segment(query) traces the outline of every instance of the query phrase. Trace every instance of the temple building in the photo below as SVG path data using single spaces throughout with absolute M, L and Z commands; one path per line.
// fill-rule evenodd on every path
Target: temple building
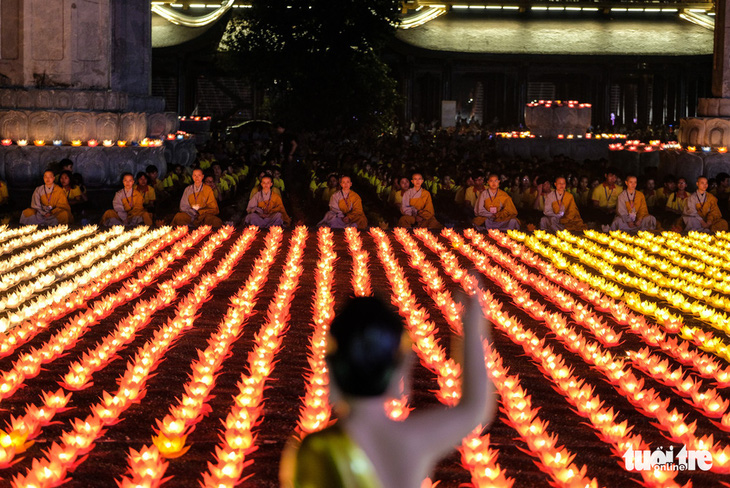
M 606 129 L 635 123 L 640 126 L 676 123 L 681 118 L 696 115 L 699 98 L 710 97 L 715 10 L 713 2 L 630 2 L 608 1 L 593 2 L 497 1 L 469 2 L 405 2 L 403 20 L 386 56 L 405 101 L 401 119 L 429 122 L 442 119 L 442 101 L 455 101 L 455 116 L 505 127 L 524 123 L 523 106 L 534 99 L 573 99 L 593 105 L 593 125 Z M 154 50 L 153 94 L 165 97 L 168 109 L 182 114 L 237 115 L 242 119 L 256 116 L 257 95 L 251 88 L 232 78 L 204 73 L 200 46 L 216 46 L 234 12 L 247 6 L 245 1 L 226 1 L 221 6 L 172 2 L 153 2 L 152 39 Z

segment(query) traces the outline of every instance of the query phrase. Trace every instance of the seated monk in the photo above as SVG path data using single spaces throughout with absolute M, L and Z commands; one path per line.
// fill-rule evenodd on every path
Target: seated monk
M 722 218 L 716 197 L 707 191 L 708 185 L 708 179 L 701 175 L 697 180 L 697 191 L 690 196 L 687 202 L 683 215 L 686 231 L 698 231 L 707 233 L 728 230 L 728 222 Z
M 517 219 L 517 211 L 511 198 L 507 193 L 499 189 L 500 180 L 498 175 L 492 173 L 488 179 L 488 187 L 480 195 L 474 209 L 475 216 L 472 222 L 475 228 L 479 230 L 486 230 L 491 229 L 506 230 L 519 229 L 520 225 Z
M 540 229 L 552 232 L 556 232 L 560 230 L 567 230 L 573 232 L 580 232 L 586 228 L 578 210 L 577 205 L 573 196 L 570 192 L 566 191 L 566 180 L 563 176 L 555 178 L 555 190 L 546 196 L 545 201 L 544 215 L 540 222 Z
M 434 217 L 435 213 L 430 193 L 422 187 L 424 179 L 420 173 L 413 173 L 411 181 L 413 186 L 403 194 L 401 205 L 401 211 L 402 215 L 397 223 L 398 227 L 417 227 L 439 229 L 443 226 Z
M 65 192 L 59 185 L 54 184 L 55 176 L 51 170 L 46 170 L 43 175 L 44 184 L 36 188 L 33 193 L 31 201 L 31 207 L 23 211 L 20 220 L 20 224 L 25 225 L 33 225 L 50 226 L 62 224 L 69 224 L 73 222 L 71 211 Z
M 635 176 L 630 175 L 625 179 L 626 189 L 619 194 L 617 202 L 616 213 L 617 214 L 612 223 L 611 229 L 634 233 L 643 230 L 647 231 L 656 229 L 656 218 L 649 214 L 648 208 L 645 197 L 641 191 L 636 190 L 637 180 Z
M 217 217 L 219 210 L 218 205 L 213 190 L 209 187 L 203 184 L 203 171 L 200 169 L 195 169 L 192 174 L 193 184 L 186 187 L 183 193 L 180 203 L 180 211 L 174 217 L 171 224 L 175 226 L 191 225 L 195 226 L 206 225 L 214 227 L 219 227 L 223 225 L 221 219 Z
M 107 226 L 121 225 L 128 226 L 144 225 L 153 226 L 153 220 L 151 214 L 145 211 L 144 206 L 144 198 L 142 194 L 134 188 L 134 176 L 130 173 L 124 173 L 122 178 L 123 188 L 116 193 L 113 199 L 113 209 L 107 210 L 102 217 L 102 225 Z
M 273 182 L 273 177 L 266 175 L 261 178 L 259 191 L 254 194 L 247 206 L 247 215 L 244 222 L 248 225 L 253 225 L 264 228 L 289 225 L 290 219 L 283 204 L 282 199 L 276 191 L 272 190 Z
M 317 225 L 335 228 L 356 227 L 362 229 L 367 228 L 367 219 L 363 211 L 361 197 L 351 189 L 352 184 L 350 176 L 342 176 L 339 180 L 340 190 L 332 195 L 329 202 L 329 206 L 330 210 L 325 214 L 324 219 Z

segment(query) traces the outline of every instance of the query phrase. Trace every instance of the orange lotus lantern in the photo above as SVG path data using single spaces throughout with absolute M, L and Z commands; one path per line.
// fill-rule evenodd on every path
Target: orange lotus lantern
M 118 140 L 117 143 L 118 146 L 121 147 L 125 147 L 127 145 L 127 141 L 123 140 Z
M 158 436 L 153 436 L 152 439 L 154 444 L 157 448 L 161 456 L 170 459 L 179 457 L 185 454 L 189 450 L 190 446 L 184 446 L 188 435 L 184 435 L 176 437 L 168 437 L 163 434 L 159 434 Z
M 71 145 L 74 147 L 78 147 L 82 146 L 82 141 L 77 139 L 71 141 Z
M 45 140 L 40 140 L 34 140 L 33 142 L 35 146 L 45 146 L 46 143 Z

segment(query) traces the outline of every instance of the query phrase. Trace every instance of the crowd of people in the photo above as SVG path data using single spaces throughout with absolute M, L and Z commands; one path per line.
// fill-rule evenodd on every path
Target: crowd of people
M 415 129 L 406 133 L 348 136 L 328 132 L 298 136 L 277 130 L 270 138 L 243 139 L 219 138 L 200 148 L 198 158 L 190 168 L 172 165 L 163 179 L 154 165 L 142 173 L 120 175 L 121 187 L 109 202 L 90 202 L 81 174 L 73 172 L 73 161 L 65 160 L 43 174 L 43 183 L 34 190 L 30 203 L 19 215 L 20 224 L 48 225 L 98 222 L 103 225 L 224 225 L 286 226 L 296 223 L 336 228 L 353 227 L 474 227 L 478 229 L 568 230 L 577 232 L 587 228 L 633 232 L 640 230 L 726 230 L 730 199 L 730 175 L 721 173 L 711 180 L 703 176 L 692 182 L 666 174 L 657 186 L 654 167 L 641 175 L 621 174 L 605 160 L 579 162 L 560 156 L 549 161 L 508 159 L 497 154 L 490 134 L 482 130 L 432 131 Z M 8 206 L 10 192 L 5 183 L 0 181 L 0 206 Z M 92 209 L 108 207 L 102 215 L 94 217 Z M 694 193 L 687 192 L 688 182 L 697 187 Z

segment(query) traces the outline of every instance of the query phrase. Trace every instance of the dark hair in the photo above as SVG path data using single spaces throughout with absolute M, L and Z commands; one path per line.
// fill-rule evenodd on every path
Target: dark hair
M 397 367 L 401 360 L 401 337 L 404 329 L 402 320 L 392 307 L 375 297 L 356 297 L 349 301 L 346 305 L 336 316 L 331 324 L 330 335 L 337 349 L 327 356 L 333 377 L 342 392 L 350 395 L 363 397 L 380 395 L 385 392 Z
M 128 172 L 124 172 L 121 176 L 120 181 L 122 181 L 123 183 L 124 178 L 129 175 L 130 176 L 133 178 L 134 178 L 134 175 L 132 173 Z
M 135 178 L 135 182 L 138 182 L 140 177 L 144 176 L 145 178 L 149 179 L 148 174 L 145 172 L 141 171 L 139 172 L 138 172 Z
M 61 167 L 69 165 L 73 166 L 74 165 L 73 161 L 67 158 L 63 158 L 59 163 L 59 167 Z
M 66 175 L 69 179 L 69 181 L 71 188 L 75 188 L 77 186 L 74 182 L 73 174 L 69 171 L 68 170 L 64 170 L 59 173 L 59 184 L 60 182 L 60 178 L 62 175 Z
M 158 168 L 154 165 L 148 165 L 146 168 L 146 173 L 159 173 L 159 172 Z

